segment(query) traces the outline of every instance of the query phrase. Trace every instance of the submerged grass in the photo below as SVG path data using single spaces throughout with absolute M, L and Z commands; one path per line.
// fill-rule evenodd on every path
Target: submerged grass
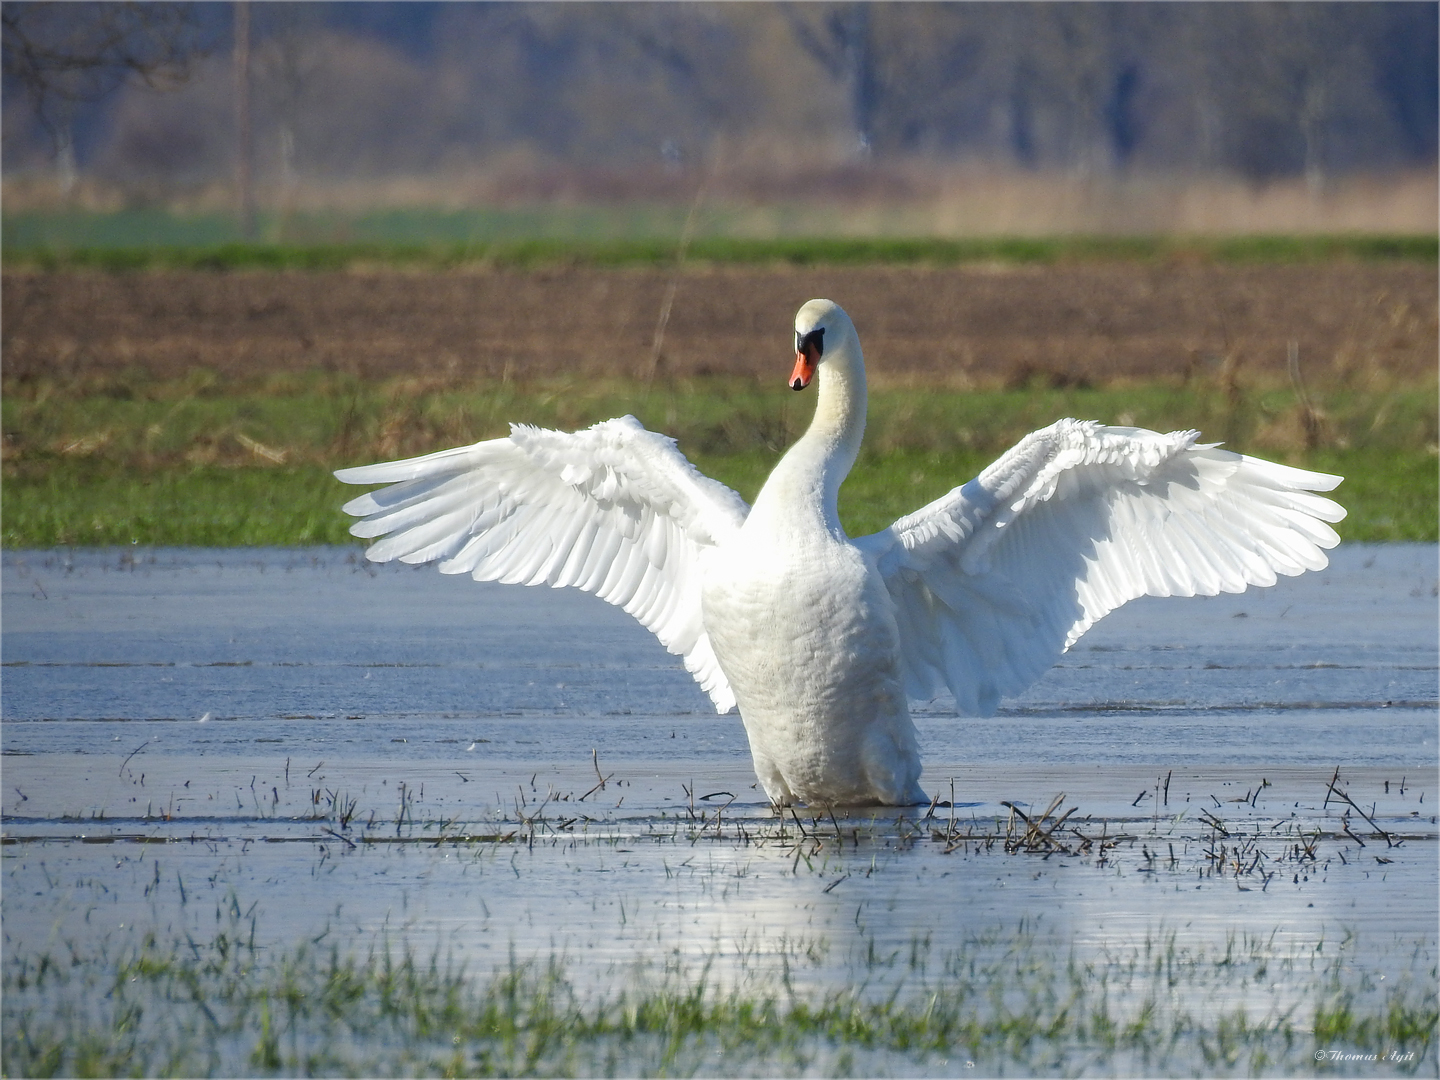
M 752 499 L 777 458 L 808 422 L 813 402 L 742 379 L 713 377 L 646 383 L 622 379 L 544 381 L 480 385 L 414 378 L 371 382 L 323 373 L 227 383 L 200 371 L 177 381 L 125 375 L 87 381 L 45 380 L 7 383 L 3 397 L 3 542 L 7 546 L 146 544 L 227 546 L 343 543 L 348 522 L 338 507 L 353 493 L 329 476 L 333 468 L 424 453 L 507 433 L 510 420 L 569 430 L 631 412 L 650 428 L 673 435 L 696 466 Z M 969 479 L 1026 433 L 1067 415 L 1164 430 L 1194 428 L 1234 449 L 1347 477 L 1336 495 L 1349 512 L 1340 535 L 1354 541 L 1437 540 L 1436 409 L 1433 387 L 1379 386 L 1312 389 L 1303 404 L 1290 386 L 1239 390 L 1193 379 L 1188 385 L 1155 383 L 1097 388 L 1038 385 L 981 389 L 894 386 L 874 388 L 865 448 L 841 495 L 841 515 L 853 536 L 872 532 Z
M 1435 986 L 1399 985 L 1382 994 L 1347 975 L 1340 959 L 1317 962 L 1315 954 L 1279 956 L 1261 939 L 1231 940 L 1222 954 L 1187 952 L 1169 935 L 1123 954 L 1085 961 L 1026 931 L 978 937 L 944 960 L 942 975 L 877 997 L 856 986 L 820 993 L 797 990 L 786 975 L 727 990 L 702 972 L 636 970 L 621 988 L 588 994 L 571 980 L 562 961 L 516 963 L 489 976 L 474 976 L 460 963 L 376 943 L 361 955 L 307 943 L 279 952 L 255 946 L 254 928 L 231 895 L 224 927 L 210 942 L 160 941 L 151 933 L 132 946 L 20 954 L 8 949 L 4 966 L 3 1070 L 7 1076 L 166 1076 L 310 1074 L 491 1076 L 614 1075 L 903 1075 L 915 1071 L 1070 1074 L 1086 1071 L 1168 1074 L 1357 1073 L 1381 1058 L 1395 1074 L 1433 1073 L 1437 1014 Z M 1289 1005 L 1263 999 L 1277 981 L 1294 980 L 1301 996 Z M 1338 1056 L 1322 1068 L 1314 1065 L 1320 1052 Z

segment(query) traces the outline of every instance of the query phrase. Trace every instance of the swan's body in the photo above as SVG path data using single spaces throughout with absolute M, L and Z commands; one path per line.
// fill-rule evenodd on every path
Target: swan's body
M 1332 489 L 1341 478 L 1276 465 L 1197 443 L 1197 432 L 1159 433 L 1065 419 L 1027 437 L 977 478 L 879 533 L 851 541 L 838 522 L 837 490 L 857 457 L 866 420 L 865 372 L 859 342 L 849 317 L 830 301 L 815 300 L 797 314 L 795 390 L 819 370 L 819 398 L 813 424 L 775 468 L 751 509 L 730 489 L 699 474 L 669 441 L 626 417 L 571 434 L 515 426 L 510 437 L 408 460 L 339 471 L 343 482 L 393 484 L 347 503 L 358 537 L 386 536 L 366 553 L 374 561 L 439 562 L 440 571 L 512 583 L 574 585 L 625 608 L 677 653 L 722 714 L 738 704 L 762 787 L 774 803 L 903 805 L 926 801 L 908 698 L 929 699 L 949 687 L 962 713 L 992 715 L 1001 697 L 1023 692 L 1101 616 L 1136 596 L 1231 593 L 1325 566 L 1343 508 L 1312 492 Z

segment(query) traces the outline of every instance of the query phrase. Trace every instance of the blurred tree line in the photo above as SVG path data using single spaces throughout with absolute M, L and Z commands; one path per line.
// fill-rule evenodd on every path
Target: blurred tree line
M 4 3 L 4 164 L 7 175 L 61 168 L 158 198 L 231 181 L 237 156 L 237 97 L 243 94 L 257 180 L 268 185 L 427 176 L 471 169 L 513 169 L 530 196 L 544 197 L 544 171 L 588 170 L 589 195 L 624 194 L 647 181 L 660 193 L 671 180 L 717 163 L 795 182 L 871 163 L 970 162 L 1005 168 L 1106 175 L 1128 171 L 1229 173 L 1258 181 L 1302 175 L 1314 186 L 1345 173 L 1434 166 L 1437 147 L 1437 5 L 1433 3 L 457 3 L 263 3 L 249 7 L 244 63 L 237 69 L 235 5 L 14 3 Z

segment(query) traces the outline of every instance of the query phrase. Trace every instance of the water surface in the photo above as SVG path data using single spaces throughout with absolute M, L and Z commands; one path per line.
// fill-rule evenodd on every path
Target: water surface
M 481 585 L 423 569 L 369 566 L 354 549 L 6 552 L 3 565 L 4 932 L 7 951 L 114 938 L 138 928 L 212 933 L 222 906 L 246 909 L 262 942 L 284 946 L 309 936 L 363 943 L 376 935 L 457 952 L 483 967 L 515 956 L 562 956 L 580 981 L 600 986 L 638 967 L 709 968 L 715 979 L 785 976 L 819 988 L 857 981 L 883 988 L 943 976 L 947 960 L 1005 935 L 1031 935 L 1055 948 L 1116 957 L 1160 939 L 1200 953 L 1244 942 L 1293 958 L 1343 946 L 1355 967 L 1377 978 L 1432 977 L 1437 953 L 1437 550 L 1432 544 L 1340 547 L 1329 570 L 1237 596 L 1136 602 L 1103 620 L 1037 686 L 989 720 L 958 718 L 945 700 L 917 708 L 926 789 L 949 807 L 775 817 L 757 791 L 739 718 L 717 715 L 679 663 L 624 613 L 574 591 Z M 1016 844 L 1025 824 L 1059 797 L 1072 813 L 1049 846 Z M 1280 980 L 1213 991 L 1271 1010 L 1307 985 Z

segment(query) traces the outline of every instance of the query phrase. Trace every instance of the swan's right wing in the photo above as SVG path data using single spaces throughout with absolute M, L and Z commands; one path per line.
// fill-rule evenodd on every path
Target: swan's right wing
M 1324 566 L 1339 536 L 1328 526 L 1346 514 L 1335 502 L 1311 492 L 1332 489 L 1341 478 L 1266 462 L 1197 442 L 1197 432 L 1160 433 L 1064 419 L 1028 436 L 976 478 L 881 532 L 855 541 L 873 557 L 895 604 L 907 691 L 914 698 L 929 699 L 948 686 L 964 714 L 993 715 L 1000 698 L 1020 693 L 1040 677 L 1097 619 L 1139 595 L 1187 596 L 1234 592 Z
M 721 713 L 733 708 L 736 700 L 715 657 L 702 623 L 700 562 L 705 552 L 733 534 L 743 524 L 749 508 L 735 492 L 698 472 L 678 450 L 673 440 L 647 430 L 629 415 L 572 434 L 516 424 L 510 436 L 417 458 L 336 471 L 337 479 L 353 484 L 390 483 L 351 501 L 342 509 L 361 518 L 349 531 L 363 538 L 382 537 L 366 551 L 371 561 L 438 562 L 440 572 L 508 583 L 578 587 L 626 610 L 679 656 Z

